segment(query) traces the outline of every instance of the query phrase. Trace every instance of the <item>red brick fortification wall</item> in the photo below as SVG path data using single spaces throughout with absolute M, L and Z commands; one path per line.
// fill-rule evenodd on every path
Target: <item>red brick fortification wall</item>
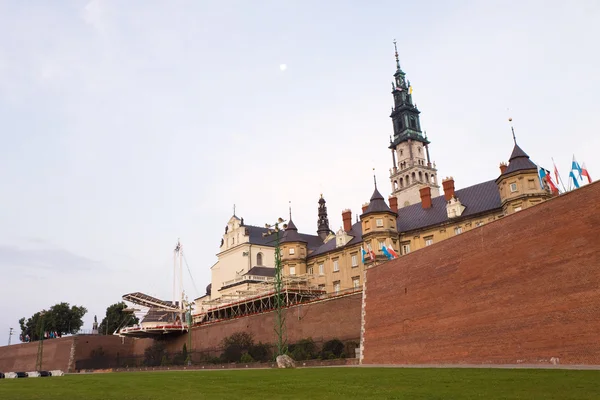
M 76 337 L 75 352 L 74 356 L 76 361 L 91 358 L 92 351 L 102 349 L 103 354 L 107 357 L 113 358 L 117 357 L 117 352 L 120 357 L 132 356 L 133 352 L 135 339 L 131 338 L 123 338 L 113 335 L 81 335 Z
M 38 346 L 38 342 L 32 342 L 0 347 L 0 372 L 17 372 L 21 371 L 26 372 L 35 370 L 37 357 Z M 48 370 L 60 369 L 67 372 L 74 337 L 60 338 L 45 340 L 43 344 L 43 351 L 42 370 Z
M 347 296 L 296 306 L 289 308 L 286 315 L 288 343 L 293 343 L 304 338 L 311 337 L 316 341 L 324 341 L 336 338 L 343 340 L 357 340 L 360 336 L 361 310 L 361 292 Z M 194 351 L 201 351 L 212 350 L 220 348 L 223 338 L 237 332 L 248 332 L 252 335 L 256 343 L 260 342 L 272 344 L 276 341 L 274 330 L 275 324 L 275 312 L 261 314 L 229 320 L 194 328 L 192 332 L 192 346 Z M 167 341 L 167 348 L 169 352 L 181 351 L 184 343 L 188 340 L 187 335 L 182 335 Z M 151 344 L 151 341 L 143 339 L 134 344 L 136 354 L 142 355 L 146 347 Z
M 600 188 L 600 183 L 594 183 L 515 214 L 371 269 L 367 270 L 363 364 L 459 364 L 463 363 L 518 364 L 600 364 Z

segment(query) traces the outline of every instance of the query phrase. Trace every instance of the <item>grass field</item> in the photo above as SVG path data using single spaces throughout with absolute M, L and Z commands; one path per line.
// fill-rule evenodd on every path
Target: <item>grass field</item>
M 543 399 L 600 399 L 600 371 L 503 369 L 415 369 L 393 368 L 313 368 L 290 370 L 246 370 L 178 371 L 92 374 L 45 378 L 6 379 L 0 380 L 0 400 L 27 400 L 31 399 L 58 400 L 84 399 L 91 400 L 118 399 L 123 400 L 174 399 L 301 399 Z

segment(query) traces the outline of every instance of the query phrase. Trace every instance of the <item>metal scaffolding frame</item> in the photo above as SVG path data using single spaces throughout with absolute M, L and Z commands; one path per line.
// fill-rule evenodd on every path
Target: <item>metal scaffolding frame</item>
M 277 294 L 273 283 L 256 283 L 253 290 L 241 290 L 236 293 L 241 299 L 231 301 L 222 297 L 208 301 L 204 301 L 203 304 L 208 305 L 217 305 L 201 313 L 194 315 L 194 320 L 195 324 L 199 324 L 235 318 L 257 314 L 275 310 L 277 306 Z M 321 297 L 326 293 L 325 290 L 316 288 L 310 283 L 312 276 L 306 275 L 301 276 L 286 276 L 281 279 L 283 284 L 281 289 L 282 305 L 285 308 Z

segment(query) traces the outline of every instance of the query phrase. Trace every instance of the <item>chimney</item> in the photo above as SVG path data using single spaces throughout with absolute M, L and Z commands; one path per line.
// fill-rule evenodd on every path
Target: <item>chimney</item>
M 362 206 L 362 213 L 364 214 L 366 211 L 369 205 L 369 203 L 364 203 Z
M 393 212 L 397 213 L 398 209 L 398 201 L 396 197 L 394 196 L 390 196 L 389 199 L 389 204 L 390 208 Z
M 431 199 L 431 188 L 429 187 L 424 187 L 420 189 L 420 195 L 422 207 L 423 209 L 427 209 L 431 208 L 432 204 Z
M 444 192 L 444 196 L 447 202 L 448 201 L 454 196 L 454 181 L 453 177 L 447 177 L 442 181 Z
M 350 209 L 344 209 L 342 213 L 343 227 L 345 232 L 349 232 L 351 230 L 352 226 L 352 220 L 351 222 L 352 213 Z
M 504 174 L 508 166 L 507 165 L 505 162 L 501 162 L 499 167 L 501 172 L 501 175 Z

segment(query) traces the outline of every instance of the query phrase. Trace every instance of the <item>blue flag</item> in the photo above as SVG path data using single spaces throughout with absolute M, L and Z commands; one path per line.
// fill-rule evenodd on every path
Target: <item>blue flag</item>
M 571 179 L 572 177 L 574 185 L 577 189 L 578 188 L 580 187 L 578 182 L 576 178 L 573 170 L 572 169 L 569 175 Z

